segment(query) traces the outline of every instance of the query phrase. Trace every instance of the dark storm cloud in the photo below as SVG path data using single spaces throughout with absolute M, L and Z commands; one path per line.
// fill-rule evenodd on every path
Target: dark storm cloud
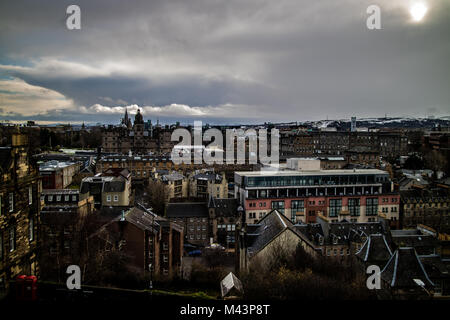
M 41 92 L 41 88 L 49 89 L 42 101 L 49 101 L 47 109 L 39 113 L 39 117 L 55 117 L 55 102 L 65 98 L 63 113 L 57 115 L 69 120 L 82 117 L 96 120 L 115 119 L 119 116 L 108 109 L 126 102 L 144 107 L 149 118 L 156 109 L 159 116 L 173 119 L 177 108 L 154 109 L 150 106 L 186 105 L 180 114 L 181 120 L 200 115 L 212 121 L 220 121 L 219 113 L 226 121 L 297 120 L 358 116 L 409 115 L 448 115 L 450 110 L 450 66 L 448 60 L 450 53 L 450 2 L 443 0 L 427 0 L 430 10 L 422 23 L 411 23 L 408 13 L 409 0 L 379 1 L 382 11 L 382 30 L 371 31 L 366 28 L 366 8 L 372 1 L 361 0 L 325 1 L 255 1 L 184 0 L 180 1 L 77 1 L 82 13 L 82 30 L 69 32 L 65 27 L 65 9 L 72 1 L 4 1 L 0 6 L 0 72 L 25 81 L 29 86 L 16 81 L 15 88 L 20 85 L 34 92 Z M 11 106 L 0 104 L 1 109 L 22 113 L 17 98 Z

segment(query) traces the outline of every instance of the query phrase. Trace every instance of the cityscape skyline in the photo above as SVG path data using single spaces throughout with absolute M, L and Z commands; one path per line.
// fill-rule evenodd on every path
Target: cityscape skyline
M 159 118 L 161 122 L 191 122 L 195 119 L 217 124 L 303 121 L 330 118 L 397 116 L 449 116 L 450 95 L 446 87 L 450 81 L 448 72 L 450 48 L 441 37 L 449 28 L 449 2 L 442 0 L 427 0 L 428 8 L 426 16 L 419 22 L 410 20 L 409 1 L 379 1 L 381 12 L 381 30 L 368 30 L 366 24 L 368 2 L 343 1 L 338 6 L 328 1 L 318 4 L 301 1 L 284 0 L 275 4 L 249 1 L 208 3 L 198 0 L 187 4 L 181 1 L 134 1 L 124 7 L 122 2 L 76 2 L 81 10 L 81 30 L 68 30 L 66 25 L 68 1 L 36 3 L 32 1 L 3 2 L 0 6 L 0 41 L 9 45 L 0 48 L 0 119 L 15 121 L 114 123 L 126 106 L 131 110 L 140 108 L 145 118 Z

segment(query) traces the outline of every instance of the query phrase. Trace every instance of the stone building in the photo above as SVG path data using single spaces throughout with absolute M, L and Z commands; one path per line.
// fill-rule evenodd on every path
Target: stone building
M 21 274 L 32 275 L 39 275 L 39 270 L 37 258 L 37 233 L 40 222 L 40 206 L 39 195 L 42 188 L 37 166 L 32 160 L 27 148 L 27 138 L 16 131 L 12 136 L 12 143 L 10 147 L 0 147 L 0 289 L 9 287 L 9 281 Z
M 143 117 L 139 109 L 138 109 L 133 125 L 126 109 L 124 117 L 121 121 L 120 125 L 116 126 L 111 125 L 103 130 L 102 139 L 102 151 L 108 153 L 128 154 L 130 151 L 134 154 L 147 154 L 151 153 L 160 154 L 170 153 L 175 143 L 171 141 L 171 132 L 170 128 L 163 128 L 157 124 L 154 128 L 151 122 L 147 123 L 144 122 Z
M 169 203 L 166 210 L 166 215 L 169 220 L 182 226 L 183 226 L 184 230 L 185 241 L 193 245 L 206 246 L 210 243 L 211 232 L 207 204 L 204 202 L 182 202 L 180 203 Z
M 241 217 L 240 215 L 243 211 L 242 207 L 239 208 L 239 203 L 237 199 L 231 198 L 216 198 L 211 196 L 208 202 L 208 206 L 210 222 L 211 235 L 214 243 L 217 243 L 226 248 L 235 248 L 235 243 L 237 226 L 240 222 Z
M 288 131 L 282 132 L 281 137 L 280 155 L 283 157 L 304 156 L 342 156 L 348 154 L 354 156 L 358 154 L 364 154 L 371 155 L 378 154 L 384 157 L 395 157 L 408 154 L 408 138 L 403 132 L 389 131 L 348 132 L 344 131 L 298 131 L 296 132 Z
M 98 208 L 106 206 L 109 207 L 121 207 L 128 208 L 132 202 L 131 199 L 131 174 L 127 169 L 115 168 L 111 168 L 92 177 L 87 177 L 83 179 L 80 188 L 80 195 L 83 200 L 91 196 L 95 197 L 94 198 L 95 207 Z
M 113 245 L 133 258 L 129 265 L 138 273 L 142 275 L 149 275 L 158 277 L 171 277 L 180 274 L 182 261 L 184 237 L 183 236 L 183 227 L 164 218 L 156 215 L 150 211 L 142 208 L 133 207 L 111 222 L 104 226 L 98 236 L 105 241 L 113 242 Z
M 75 259 L 81 255 L 83 251 L 84 237 L 80 238 L 80 234 L 88 217 L 94 212 L 94 200 L 93 196 L 81 198 L 79 190 L 67 189 L 54 189 L 52 190 L 44 190 L 41 194 L 41 201 L 43 205 L 41 212 L 41 232 L 40 243 L 41 249 L 40 260 L 42 274 L 51 279 L 67 267 L 67 265 L 73 264 Z
M 448 232 L 450 229 L 450 191 L 446 188 L 413 188 L 412 190 L 400 191 L 401 198 L 400 211 L 400 215 L 401 223 L 404 228 L 414 228 L 419 224 L 424 224 L 439 231 L 442 230 Z
M 208 171 L 202 171 L 204 172 L 193 173 L 189 178 L 189 196 L 194 197 L 208 199 L 210 196 L 220 198 L 228 198 L 228 185 L 227 180 L 224 174 L 218 174 L 214 172 Z

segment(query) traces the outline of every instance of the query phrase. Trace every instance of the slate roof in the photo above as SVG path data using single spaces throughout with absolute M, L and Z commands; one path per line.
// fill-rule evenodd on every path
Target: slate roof
M 384 268 L 381 272 L 381 279 L 389 284 L 390 288 L 416 288 L 420 287 L 412 279 L 419 279 L 424 283 L 426 287 L 434 287 L 434 283 L 430 280 L 428 275 L 414 248 L 410 247 L 401 247 L 396 250 Z
M 445 278 L 449 279 L 450 277 L 450 264 L 447 262 L 442 261 L 441 257 L 438 255 L 434 254 L 432 255 L 428 255 L 420 256 L 419 254 L 419 258 L 427 273 L 431 279 L 441 278 Z
M 208 217 L 209 215 L 208 211 L 207 204 L 203 202 L 184 202 L 180 203 L 169 203 L 167 207 L 166 214 L 167 218 L 180 218 L 201 217 Z
M 324 233 L 321 225 L 317 223 L 311 223 L 307 224 L 303 223 L 301 223 L 294 225 L 294 226 L 298 232 L 302 233 L 307 238 L 315 243 L 320 243 L 320 239 L 324 237 Z
M 355 255 L 364 262 L 366 262 L 380 265 L 380 263 L 383 265 L 391 258 L 392 254 L 391 248 L 390 248 L 384 235 L 380 234 L 370 234 L 366 241 L 360 250 Z
M 181 180 L 185 178 L 184 175 L 181 174 L 177 172 L 172 172 L 174 173 L 166 174 L 162 175 L 161 180 L 165 182 L 166 181 L 176 181 Z
M 239 204 L 238 200 L 233 198 L 218 198 L 210 197 L 208 204 L 209 209 L 210 208 L 215 208 L 215 211 L 216 217 L 234 217 L 237 215 L 237 211 Z
M 123 192 L 125 189 L 125 182 L 123 181 L 106 181 L 104 184 L 103 191 L 106 192 Z
M 101 176 L 112 176 L 117 177 L 121 176 L 126 179 L 129 179 L 131 175 L 130 171 L 128 169 L 124 168 L 108 168 L 107 170 L 102 173 L 101 172 Z
M 353 223 L 343 221 L 335 223 L 328 223 L 328 230 L 323 230 L 322 226 L 318 223 L 314 224 L 299 224 L 295 225 L 296 229 L 316 244 L 319 244 L 322 236 L 323 238 L 323 244 L 348 244 L 351 242 L 360 242 L 371 234 L 381 234 L 385 232 L 381 222 Z
M 419 230 L 415 229 L 415 230 L 391 230 L 392 240 L 396 246 L 401 247 L 414 247 L 419 254 L 425 254 L 433 252 L 438 242 L 438 240 L 434 237 L 432 235 L 422 234 Z
M 126 221 L 130 223 L 143 230 L 146 230 L 154 233 L 158 232 L 160 226 L 160 222 L 158 220 L 161 220 L 161 217 L 158 218 L 158 216 L 150 214 L 138 208 L 133 207 L 124 215 Z
M 223 177 L 222 176 L 222 175 L 211 172 L 207 172 L 205 173 L 199 173 L 194 175 L 194 179 L 199 180 L 205 180 L 214 181 L 217 183 L 221 183 Z
M 297 230 L 291 221 L 275 209 L 274 209 L 254 225 L 248 225 L 246 239 L 247 249 L 250 256 L 255 254 L 265 247 L 280 234 L 284 231 L 288 229 L 292 231 L 308 245 L 314 249 L 316 249 L 310 240 Z

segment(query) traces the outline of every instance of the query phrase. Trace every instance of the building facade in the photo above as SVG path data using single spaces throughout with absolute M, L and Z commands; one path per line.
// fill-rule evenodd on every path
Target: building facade
M 393 226 L 398 226 L 400 198 L 399 193 L 394 191 L 392 183 L 387 172 L 375 169 L 343 170 L 318 170 L 307 171 L 283 170 L 274 173 L 269 171 L 251 172 L 235 172 L 235 196 L 245 208 L 247 223 L 255 223 L 271 210 L 276 209 L 287 217 L 293 222 L 302 222 L 307 223 L 316 222 L 316 217 L 320 214 L 331 222 L 337 222 L 345 219 L 354 222 L 376 222 L 381 217 L 390 221 Z
M 93 195 L 95 206 L 96 208 L 105 207 L 129 207 L 132 202 L 131 195 L 132 197 L 131 186 L 131 175 L 128 170 L 120 168 L 116 169 L 111 168 L 92 177 L 87 177 L 83 179 L 80 188 L 80 195 L 83 200 Z
M 38 230 L 40 222 L 40 204 L 39 197 L 42 187 L 37 167 L 33 162 L 27 150 L 27 137 L 17 132 L 12 135 L 12 147 L 0 147 L 0 265 L 0 289 L 9 287 L 9 281 L 22 274 L 29 275 L 39 275 L 39 268 L 37 257 Z
M 106 128 L 104 128 L 102 136 L 102 151 L 109 153 L 127 154 L 131 152 L 135 154 L 150 154 L 148 153 L 163 154 L 170 153 L 175 143 L 171 141 L 171 132 L 170 128 L 162 128 L 159 124 L 153 127 L 152 122 L 144 123 L 142 114 L 138 108 L 133 124 L 126 111 L 120 125 L 116 126 L 111 125 Z

